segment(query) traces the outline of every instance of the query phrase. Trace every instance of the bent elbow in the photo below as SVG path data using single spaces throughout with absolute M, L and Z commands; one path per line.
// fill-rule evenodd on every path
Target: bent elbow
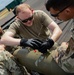
M 60 36 L 62 34 L 62 30 L 60 30 Z

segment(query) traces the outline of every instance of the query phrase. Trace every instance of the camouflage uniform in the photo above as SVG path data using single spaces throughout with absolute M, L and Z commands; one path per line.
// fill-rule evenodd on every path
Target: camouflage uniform
M 1 52 L 0 53 L 0 75 L 23 75 L 20 69 L 16 63 L 15 64 L 14 58 L 8 51 L 4 50 Z
M 68 73 L 74 73 L 74 24 L 73 27 L 72 27 L 71 32 L 72 32 L 71 38 L 72 38 L 72 40 L 71 43 L 69 42 L 69 46 L 68 49 L 65 51 L 65 48 L 60 46 L 60 47 L 57 48 L 59 54 L 58 54 L 58 57 L 56 59 L 58 58 L 58 63 L 59 65 L 64 71 Z M 64 51 L 65 51 L 65 52 Z

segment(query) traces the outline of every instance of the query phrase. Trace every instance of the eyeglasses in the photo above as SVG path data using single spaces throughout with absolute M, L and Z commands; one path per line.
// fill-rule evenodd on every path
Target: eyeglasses
M 25 23 L 32 20 L 33 18 L 33 14 L 32 16 L 24 20 L 22 20 L 19 18 L 23 23 Z
M 67 8 L 70 6 L 71 6 L 71 4 L 67 6 L 62 9 L 57 13 L 55 14 L 51 14 L 51 16 L 56 17 Z

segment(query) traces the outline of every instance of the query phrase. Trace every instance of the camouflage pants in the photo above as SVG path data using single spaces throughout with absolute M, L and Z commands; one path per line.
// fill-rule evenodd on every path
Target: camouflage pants
M 8 52 L 4 50 L 5 51 L 0 52 L 0 75 L 23 75 L 20 69 L 13 59 L 12 58 L 13 56 Z

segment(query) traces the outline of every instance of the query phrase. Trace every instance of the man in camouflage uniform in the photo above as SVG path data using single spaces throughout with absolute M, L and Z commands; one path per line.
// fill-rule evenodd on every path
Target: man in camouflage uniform
M 72 33 L 71 38 L 68 43 L 64 42 L 66 43 L 61 43 L 63 44 L 59 47 L 58 47 L 57 51 L 58 49 L 58 56 L 55 57 L 55 59 L 58 63 L 61 68 L 66 72 L 68 73 L 72 73 L 74 75 L 74 21 L 73 24 L 73 28 L 72 26 L 71 31 Z M 47 0 L 47 1 L 45 5 L 47 10 L 51 12 L 49 13 L 54 17 L 55 17 L 60 20 L 66 21 L 72 19 L 74 19 L 74 0 Z

